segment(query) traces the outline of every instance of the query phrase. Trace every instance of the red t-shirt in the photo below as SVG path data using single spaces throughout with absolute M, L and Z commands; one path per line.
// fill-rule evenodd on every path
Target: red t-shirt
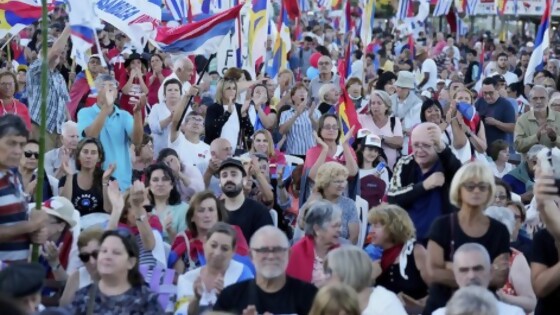
M 149 85 L 150 79 L 153 75 L 153 73 L 152 72 L 148 72 L 145 77 L 146 84 L 148 85 L 148 90 L 147 99 L 148 103 L 152 106 L 158 103 L 159 103 L 158 92 L 160 87 L 162 83 L 157 76 L 155 78 L 151 85 L 150 83 Z M 173 72 L 169 69 L 164 68 L 162 71 L 163 77 L 168 77 Z
M 127 72 L 125 71 L 120 78 L 119 83 L 119 89 L 122 91 L 120 100 L 119 105 L 121 109 L 127 111 L 132 115 L 133 115 L 133 111 L 134 105 L 130 103 L 130 98 L 133 96 L 122 92 L 123 87 L 125 86 L 128 81 L 129 77 Z M 139 85 L 135 88 L 141 92 L 139 81 L 136 77 L 133 81 L 133 84 L 137 85 Z M 144 120 L 145 115 L 145 111 L 142 111 L 142 119 Z M 145 77 L 144 80 L 146 82 Z
M 0 115 L 2 116 L 8 114 L 13 114 L 19 116 L 24 121 L 26 125 L 28 130 L 31 131 L 31 120 L 29 112 L 27 106 L 14 98 L 11 103 L 5 104 L 0 100 Z
M 127 72 L 124 66 L 125 58 L 121 55 L 121 51 L 117 48 L 115 47 L 110 50 L 107 54 L 108 60 L 109 58 L 109 62 L 114 68 L 115 78 L 120 78 L 123 74 Z

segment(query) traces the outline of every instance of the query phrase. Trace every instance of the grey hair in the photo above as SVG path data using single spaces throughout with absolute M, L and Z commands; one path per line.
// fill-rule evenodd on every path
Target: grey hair
M 185 56 L 181 56 L 175 60 L 173 64 L 173 70 L 175 73 L 178 69 L 183 68 L 190 62 L 191 63 L 193 62 Z
M 527 159 L 531 159 L 537 157 L 537 154 L 542 150 L 546 148 L 546 146 L 539 144 L 534 144 L 529 150 L 526 155 Z
M 534 92 L 534 91 L 539 90 L 544 92 L 546 96 L 547 100 L 549 96 L 549 93 L 545 87 L 541 85 L 536 85 L 530 90 L 529 95 L 529 99 L 532 99 Z
M 66 135 L 66 133 L 70 128 L 74 128 L 77 129 L 77 125 L 78 126 L 76 122 L 70 120 L 65 122 L 64 122 L 61 127 L 61 132 L 62 136 Z
M 286 234 L 276 227 L 272 225 L 267 225 L 258 229 L 253 235 L 250 240 L 250 247 L 253 248 L 258 239 L 264 237 L 268 238 L 273 237 L 277 237 L 282 242 L 281 246 L 288 248 L 290 247 L 290 244 Z
M 498 315 L 497 300 L 489 290 L 485 288 L 477 286 L 467 286 L 460 289 L 453 294 L 446 307 L 445 311 L 445 315 Z
M 478 252 L 482 255 L 487 266 L 491 266 L 491 259 L 489 254 L 486 248 L 482 245 L 478 243 L 466 243 L 462 245 L 455 251 L 453 258 L 453 261 L 455 261 L 458 255 L 458 254 L 470 252 Z
M 500 222 L 505 225 L 509 232 L 511 236 L 515 227 L 515 217 L 513 213 L 507 208 L 498 206 L 490 206 L 485 210 L 485 214 L 489 217 L 494 219 Z
M 392 102 L 389 94 L 386 92 L 382 90 L 373 90 L 372 93 L 379 97 L 385 105 L 387 108 L 387 109 L 386 113 L 389 117 L 392 112 Z
M 103 84 L 107 82 L 109 82 L 115 85 L 116 86 L 118 86 L 118 84 L 114 77 L 110 74 L 105 73 L 105 74 L 99 74 L 95 80 L 95 86 L 97 89 L 99 91 Z
M 328 201 L 320 200 L 312 204 L 306 214 L 304 221 L 304 234 L 310 236 L 314 236 L 314 228 L 317 224 L 321 229 L 325 228 L 327 224 L 331 222 L 335 216 L 340 216 L 342 212 L 340 208 L 336 205 Z

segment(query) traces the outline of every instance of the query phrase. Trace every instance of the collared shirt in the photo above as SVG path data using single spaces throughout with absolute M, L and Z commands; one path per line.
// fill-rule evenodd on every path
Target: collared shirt
M 98 138 L 103 146 L 105 154 L 103 169 L 107 169 L 110 163 L 117 166 L 113 175 L 117 180 L 122 191 L 127 190 L 131 186 L 132 176 L 132 166 L 129 148 L 131 144 L 131 139 L 133 132 L 134 121 L 131 114 L 115 106 L 112 114 L 107 117 Z M 91 107 L 84 108 L 78 112 L 78 132 L 81 138 L 85 137 L 85 129 L 92 124 L 101 111 L 101 109 L 97 104 Z
M 55 134 L 61 134 L 61 126 L 66 120 L 66 105 L 70 99 L 66 82 L 61 73 L 57 70 L 48 70 L 47 113 L 46 129 L 48 133 Z M 42 60 L 39 59 L 32 63 L 27 72 L 26 83 L 28 95 L 28 106 L 31 119 L 34 123 L 39 124 L 40 122 L 41 95 L 41 68 Z
M 557 147 L 560 148 L 560 129 L 558 125 L 560 122 L 560 113 L 550 109 L 547 109 L 548 112 L 547 117 L 547 124 L 556 129 L 557 137 L 553 143 L 547 134 L 541 135 L 539 140 L 537 135 L 540 127 L 539 123 L 536 118 L 533 109 L 521 115 L 516 121 L 514 133 L 514 141 L 515 149 L 522 154 L 528 152 L 531 147 L 536 144 L 541 144 L 549 148 Z
M 294 155 L 305 155 L 308 150 L 315 145 L 315 141 L 313 137 L 313 126 L 309 116 L 309 109 L 306 109 L 295 121 L 286 135 L 286 153 Z M 283 111 L 280 118 L 280 125 L 282 125 L 291 119 L 296 113 L 295 108 Z M 319 110 L 315 109 L 314 114 L 314 119 L 319 119 L 321 115 Z
M 62 164 L 62 151 L 61 153 L 62 148 L 56 148 L 46 152 L 44 164 L 47 174 L 54 177 L 56 173 L 60 168 Z M 69 165 L 72 171 L 76 171 L 75 161 L 75 157 L 69 157 Z
M 311 96 L 315 102 L 319 103 L 319 89 L 320 89 L 322 85 L 329 83 L 334 84 L 337 88 L 339 85 L 339 76 L 333 73 L 330 80 L 322 81 L 319 76 L 310 81 L 309 87 L 309 91 L 311 95 Z

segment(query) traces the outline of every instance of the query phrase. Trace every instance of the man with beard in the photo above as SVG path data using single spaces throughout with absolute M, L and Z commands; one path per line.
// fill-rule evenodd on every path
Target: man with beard
M 224 195 L 224 206 L 228 213 L 228 223 L 240 227 L 246 239 L 250 239 L 257 230 L 263 226 L 273 224 L 271 216 L 268 209 L 260 203 L 254 200 L 244 197 L 243 188 L 247 179 L 247 173 L 240 160 L 229 158 L 221 163 L 219 170 L 219 174 L 220 186 Z
M 477 243 L 465 243 L 457 249 L 453 257 L 453 264 L 452 268 L 455 279 L 459 288 L 470 286 L 476 286 L 488 288 L 492 275 L 492 266 L 489 254 L 485 247 Z M 523 310 L 518 307 L 498 301 L 497 303 L 498 315 L 520 315 L 524 314 Z M 431 314 L 434 315 L 442 315 L 446 314 L 446 308 L 442 307 Z
M 289 241 L 283 232 L 274 226 L 266 226 L 259 229 L 250 240 L 250 255 L 255 267 L 255 279 L 240 282 L 227 287 L 221 292 L 213 310 L 231 312 L 237 314 L 283 314 L 287 315 L 308 314 L 317 291 L 315 286 L 290 277 L 286 276 L 286 270 L 289 258 Z

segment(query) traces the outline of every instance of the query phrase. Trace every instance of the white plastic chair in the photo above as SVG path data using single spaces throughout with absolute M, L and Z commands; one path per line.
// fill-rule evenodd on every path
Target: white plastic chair
M 294 165 L 300 165 L 304 164 L 304 160 L 298 157 L 291 155 L 285 155 L 286 162 L 289 164 Z
M 368 218 L 367 219 L 369 209 L 368 208 L 368 202 L 359 196 L 356 196 L 356 201 L 355 201 L 359 219 L 360 219 L 360 228 L 358 241 L 357 245 L 361 248 L 363 248 L 367 232 Z
M 270 210 L 269 211 L 270 215 L 271 215 L 273 223 L 275 227 L 278 227 L 278 214 L 276 210 L 272 209 Z

